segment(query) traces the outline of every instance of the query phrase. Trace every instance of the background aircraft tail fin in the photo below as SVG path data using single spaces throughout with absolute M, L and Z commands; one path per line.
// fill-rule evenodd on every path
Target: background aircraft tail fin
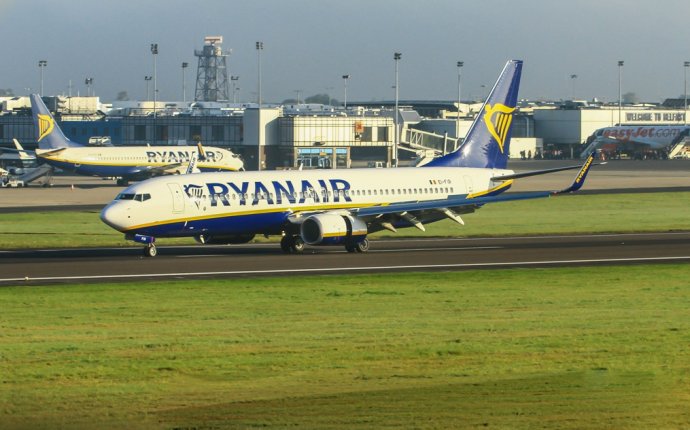
M 513 115 L 516 107 L 522 66 L 522 60 L 511 60 L 508 61 L 471 127 L 463 143 L 456 151 L 441 157 L 437 158 L 426 164 L 422 167 L 437 167 L 441 166 L 454 167 L 469 167 L 505 169 L 507 165 L 511 135 Z
M 66 138 L 57 124 L 53 116 L 44 103 L 39 95 L 31 93 L 30 98 L 32 111 L 32 115 L 37 131 L 37 141 L 40 149 L 53 149 L 84 146 L 73 142 Z

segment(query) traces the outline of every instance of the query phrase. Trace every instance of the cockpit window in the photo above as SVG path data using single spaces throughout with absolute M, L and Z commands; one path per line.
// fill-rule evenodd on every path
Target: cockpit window
M 134 194 L 128 193 L 122 193 L 117 196 L 117 200 L 133 200 L 141 202 L 148 200 L 152 197 L 149 193 Z

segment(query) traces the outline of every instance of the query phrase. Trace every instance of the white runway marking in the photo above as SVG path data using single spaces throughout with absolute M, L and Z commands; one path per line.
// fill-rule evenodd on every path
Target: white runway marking
M 0 278 L 1 283 L 35 281 L 69 281 L 92 280 L 124 280 L 129 279 L 187 277 L 234 275 L 255 275 L 300 274 L 347 272 L 382 271 L 415 270 L 444 269 L 507 267 L 521 267 L 607 263 L 647 263 L 677 261 L 690 261 L 690 256 L 677 256 L 675 257 L 624 258 L 598 259 L 562 260 L 528 261 L 511 262 L 469 263 L 426 265 L 382 266 L 340 267 L 324 268 L 287 269 L 265 270 L 246 270 L 199 272 L 162 273 L 110 275 L 78 276 L 8 278 L 4 279 Z
M 388 250 L 378 249 L 374 250 L 370 249 L 367 253 L 388 253 L 411 252 L 438 251 L 451 251 L 474 250 L 501 249 L 505 247 L 497 246 L 478 246 L 474 247 L 468 246 L 470 247 L 463 247 L 419 248 L 390 249 Z M 175 258 L 184 258 L 217 257 L 217 254 L 203 254 L 201 255 L 179 255 L 173 257 Z M 325 252 L 329 254 L 338 253 L 347 253 L 347 251 L 340 251 L 326 250 Z M 309 251 L 305 251 L 307 254 Z

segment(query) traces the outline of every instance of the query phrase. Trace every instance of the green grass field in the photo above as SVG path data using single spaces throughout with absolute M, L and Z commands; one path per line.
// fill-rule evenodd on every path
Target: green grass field
M 396 234 L 385 232 L 375 234 L 371 237 L 394 236 L 456 237 L 570 233 L 638 232 L 679 230 L 690 230 L 690 216 L 687 211 L 690 206 L 690 192 L 672 193 L 593 195 L 577 195 L 535 200 L 500 203 L 486 206 L 472 214 L 462 215 L 467 225 L 461 226 L 449 220 L 427 225 L 427 232 L 423 233 L 413 228 L 405 229 Z M 123 235 L 113 230 L 101 222 L 97 212 L 35 212 L 3 214 L 0 218 L 0 248 L 8 249 L 25 248 L 58 247 L 127 246 L 133 243 L 123 240 Z M 160 245 L 176 243 L 192 244 L 194 239 L 159 240 Z
M 6 288 L 0 290 L 0 428 L 137 428 L 194 429 L 254 428 L 563 428 L 567 429 L 690 428 L 690 265 L 643 266 L 485 271 L 426 274 L 331 276 Z

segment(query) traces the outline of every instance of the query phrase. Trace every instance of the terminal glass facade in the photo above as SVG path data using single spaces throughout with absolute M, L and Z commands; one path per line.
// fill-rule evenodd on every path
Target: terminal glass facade
M 233 147 L 242 145 L 243 139 L 242 117 L 231 116 L 165 116 L 154 119 L 150 117 L 123 117 L 122 122 L 122 145 L 169 145 L 192 144 L 199 140 L 205 145 L 223 147 Z

